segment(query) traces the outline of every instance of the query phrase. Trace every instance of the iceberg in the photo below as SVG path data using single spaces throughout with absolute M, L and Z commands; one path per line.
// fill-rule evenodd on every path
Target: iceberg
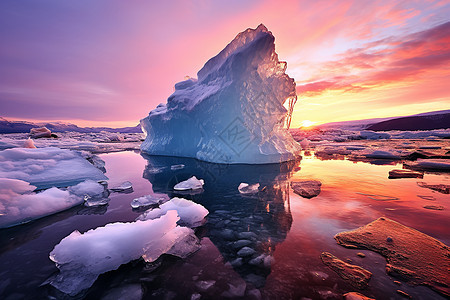
M 77 184 L 88 179 L 96 181 L 107 180 L 108 178 L 98 169 L 90 163 L 79 153 L 71 150 L 50 147 L 46 148 L 13 148 L 0 151 L 0 177 L 5 178 L 18 179 L 28 182 L 39 189 L 43 189 L 53 187 L 65 187 Z
M 175 84 L 175 91 L 168 99 L 166 104 L 161 104 L 149 113 L 147 117 L 141 120 L 141 125 L 146 137 L 140 148 L 144 153 L 155 155 L 189 157 L 209 162 L 233 164 L 241 163 L 252 164 L 278 163 L 295 159 L 299 154 L 301 148 L 284 126 L 289 117 L 288 111 L 284 106 L 285 101 L 293 105 L 297 99 L 294 80 L 285 73 L 287 64 L 279 61 L 275 51 L 274 36 L 262 23 L 255 29 L 248 29 L 241 33 L 217 55 L 209 60 L 197 74 L 198 79 L 189 79 Z

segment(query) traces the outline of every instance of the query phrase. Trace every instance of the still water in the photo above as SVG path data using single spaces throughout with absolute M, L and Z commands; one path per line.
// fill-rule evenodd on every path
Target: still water
M 203 248 L 185 260 L 165 255 L 151 265 L 137 260 L 101 276 L 89 290 L 77 298 L 98 299 L 104 297 L 114 299 L 122 292 L 127 300 L 143 292 L 143 299 L 211 299 L 230 297 L 235 298 L 262 299 L 342 299 L 342 294 L 353 290 L 378 299 L 404 299 L 395 291 L 401 289 L 416 299 L 445 299 L 426 287 L 414 287 L 404 283 L 398 286 L 385 272 L 385 259 L 377 253 L 343 248 L 336 243 L 333 236 L 339 232 L 356 228 L 384 216 L 421 231 L 450 246 L 450 196 L 418 186 L 417 181 L 432 184 L 450 184 L 450 174 L 425 174 L 424 179 L 388 179 L 388 171 L 402 167 L 392 161 L 382 165 L 344 160 L 322 160 L 310 155 L 298 161 L 277 165 L 218 165 L 184 158 L 143 156 L 132 151 L 100 155 L 105 162 L 110 188 L 128 180 L 132 182 L 134 191 L 128 194 L 112 193 L 108 206 L 93 208 L 79 207 L 20 226 L 0 231 L 0 299 L 19 299 L 68 298 L 44 283 L 59 271 L 47 257 L 55 245 L 74 230 L 82 232 L 113 222 L 132 222 L 143 210 L 132 210 L 130 203 L 133 199 L 147 194 L 158 193 L 187 198 L 205 206 L 210 212 L 206 224 L 196 231 Z M 371 271 L 373 275 L 366 290 L 357 290 L 322 263 L 319 255 L 324 251 Z M 297 179 L 314 179 L 322 182 L 322 190 L 319 196 L 311 199 L 302 198 L 291 190 L 288 181 Z M 204 192 L 193 195 L 174 193 L 172 189 L 175 184 L 194 175 L 205 180 Z M 259 183 L 261 192 L 252 196 L 241 195 L 237 188 L 241 182 Z M 239 256 L 238 252 L 244 246 L 253 250 L 249 256 Z M 439 211 L 422 208 L 430 204 L 443 206 L 445 210 Z M 170 166 L 184 164 L 182 169 L 172 170 Z M 357 251 L 366 254 L 365 259 L 357 256 Z

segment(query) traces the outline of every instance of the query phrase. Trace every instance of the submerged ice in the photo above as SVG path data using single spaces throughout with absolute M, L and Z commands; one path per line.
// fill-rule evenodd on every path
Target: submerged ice
M 280 62 L 275 51 L 274 36 L 263 24 L 254 29 L 248 29 L 240 34 L 217 55 L 209 60 L 198 73 L 198 79 L 189 79 L 175 84 L 175 91 L 168 99 L 166 104 L 161 104 L 149 113 L 147 117 L 141 120 L 141 125 L 147 136 L 140 149 L 148 154 L 190 157 L 205 161 L 220 163 L 250 163 L 254 164 L 277 163 L 295 158 L 300 148 L 283 125 L 288 112 L 283 105 L 287 100 L 293 101 L 296 97 L 294 80 L 286 74 L 286 62 Z

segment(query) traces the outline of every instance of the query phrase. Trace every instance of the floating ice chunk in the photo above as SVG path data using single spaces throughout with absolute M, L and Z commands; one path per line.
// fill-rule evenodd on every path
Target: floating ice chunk
M 104 186 L 95 181 L 91 180 L 86 180 L 74 186 L 69 187 L 69 191 L 73 194 L 80 196 L 83 196 L 88 195 L 89 197 L 100 196 L 104 193 L 105 189 Z
M 111 191 L 116 192 L 129 192 L 133 191 L 132 183 L 128 181 L 125 181 L 119 185 L 110 189 Z
M 446 172 L 450 171 L 450 160 L 448 159 L 419 159 L 415 162 L 410 162 L 403 164 L 407 167 L 413 169 L 421 170 L 434 171 L 441 171 Z
M 19 224 L 25 223 L 72 207 L 80 204 L 84 201 L 82 197 L 78 197 L 69 193 L 69 191 L 64 191 L 54 187 L 39 193 L 30 193 L 36 188 L 25 181 L 14 179 L 0 178 L 0 228 L 10 227 Z
M 158 219 L 125 223 L 114 223 L 88 231 L 82 234 L 76 230 L 63 239 L 55 247 L 49 256 L 61 272 L 51 281 L 51 285 L 63 292 L 72 296 L 91 286 L 100 274 L 116 269 L 121 265 L 142 257 L 149 262 L 156 260 L 159 256 L 167 252 L 178 242 L 184 239 L 191 232 L 177 226 L 178 217 L 176 211 L 170 211 Z
M 260 185 L 259 183 L 254 184 L 250 185 L 247 183 L 241 183 L 238 188 L 239 192 L 242 194 L 253 194 L 258 193 Z
M 361 154 L 367 158 L 382 159 L 389 159 L 396 160 L 401 159 L 401 155 L 402 155 L 401 151 L 391 150 L 372 150 Z
M 274 35 L 262 24 L 255 29 L 248 29 L 241 33 L 217 55 L 209 60 L 198 73 L 198 80 L 190 79 L 176 84 L 175 92 L 168 98 L 167 103 L 160 105 L 141 121 L 141 126 L 147 137 L 140 147 L 142 151 L 150 154 L 189 157 L 211 162 L 224 163 L 251 163 L 256 164 L 277 163 L 294 159 L 298 156 L 301 147 L 283 126 L 284 121 L 288 114 L 283 104 L 288 100 L 294 102 L 296 98 L 295 81 L 286 74 L 286 62 L 279 61 L 275 50 Z
M 19 148 L 7 149 L 0 152 L 0 177 L 18 179 L 26 181 L 40 189 L 52 187 L 65 187 L 73 185 L 88 179 L 96 181 L 105 180 L 109 179 L 103 173 L 92 165 L 77 152 L 64 149 L 54 148 L 39 148 L 35 149 Z
M 158 195 L 154 194 L 149 194 L 151 195 L 146 195 L 132 200 L 131 204 L 132 208 L 137 208 L 149 206 L 158 205 L 169 200 L 169 198 L 167 195 L 163 194 Z
M 51 136 L 51 132 L 48 128 L 44 127 L 40 127 L 42 128 L 31 128 L 30 133 L 31 137 L 34 138 L 49 138 L 53 136 Z
M 36 148 L 36 146 L 34 144 L 32 139 L 29 138 L 24 142 L 23 147 L 24 148 Z
M 185 181 L 183 181 L 179 183 L 174 186 L 174 190 L 184 191 L 185 190 L 191 190 L 200 189 L 202 188 L 204 184 L 204 180 L 202 179 L 198 179 L 194 176 L 192 176 L 192 177 Z
M 180 218 L 180 223 L 187 226 L 192 227 L 196 227 L 202 225 L 204 218 L 209 214 L 208 210 L 201 205 L 185 199 L 176 197 L 163 204 L 158 208 L 148 210 L 138 217 L 137 220 L 145 220 L 154 219 L 159 217 L 165 214 L 171 210 L 176 210 Z

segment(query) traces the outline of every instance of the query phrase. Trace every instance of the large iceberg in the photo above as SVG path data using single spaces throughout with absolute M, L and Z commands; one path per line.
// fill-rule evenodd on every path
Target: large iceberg
M 274 36 L 262 23 L 255 29 L 248 29 L 241 33 L 216 56 L 210 59 L 198 73 L 198 79 L 189 79 L 175 84 L 175 91 L 168 99 L 166 104 L 161 104 L 149 113 L 147 117 L 141 120 L 141 126 L 147 137 L 141 146 L 141 151 L 154 155 L 190 157 L 209 162 L 224 163 L 243 163 L 254 164 L 277 163 L 294 159 L 301 148 L 284 127 L 285 120 L 288 116 L 288 111 L 283 105 L 287 100 L 290 104 L 296 100 L 295 83 L 285 72 L 287 62 L 280 62 L 275 51 Z

